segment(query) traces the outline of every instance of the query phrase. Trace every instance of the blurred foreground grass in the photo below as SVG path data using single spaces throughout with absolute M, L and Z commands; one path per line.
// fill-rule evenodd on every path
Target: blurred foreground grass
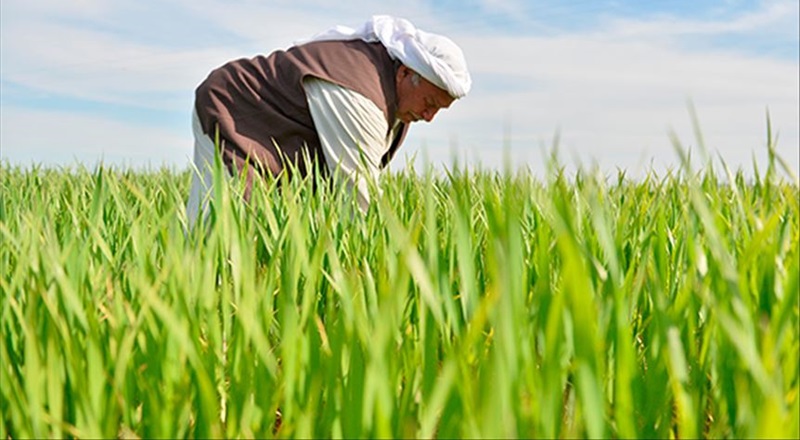
M 621 175 L 609 179 L 585 171 L 569 177 L 555 167 L 543 181 L 523 172 L 513 174 L 453 170 L 444 175 L 399 173 L 384 178 L 384 194 L 366 215 L 354 215 L 346 197 L 298 179 L 277 192 L 273 183 L 259 188 L 250 204 L 238 203 L 237 186 L 219 185 L 210 222 L 185 236 L 183 210 L 190 174 L 167 171 L 24 169 L 2 164 L 0 170 L 0 438 L 15 437 L 494 437 L 800 437 L 798 301 L 799 192 L 797 183 L 776 178 L 773 163 L 765 176 L 718 175 L 711 169 L 630 180 Z

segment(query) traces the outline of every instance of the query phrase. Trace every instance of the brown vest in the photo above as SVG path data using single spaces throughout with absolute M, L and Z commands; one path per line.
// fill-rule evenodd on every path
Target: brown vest
M 313 164 L 325 173 L 327 169 L 321 151 L 319 138 L 310 114 L 302 82 L 306 76 L 312 76 L 346 87 L 367 97 L 385 114 L 389 128 L 394 124 L 397 100 L 395 78 L 399 63 L 391 59 L 382 44 L 355 40 L 313 42 L 263 56 L 232 61 L 211 72 L 207 79 L 197 88 L 195 106 L 204 132 L 214 139 L 219 136 L 223 161 L 232 172 L 249 166 L 261 173 L 269 172 L 274 176 L 290 171 L 285 165 L 285 161 L 292 162 L 302 176 L 308 172 L 303 156 L 308 154 Z M 403 140 L 407 129 L 404 125 L 382 161 L 382 166 L 386 165 Z

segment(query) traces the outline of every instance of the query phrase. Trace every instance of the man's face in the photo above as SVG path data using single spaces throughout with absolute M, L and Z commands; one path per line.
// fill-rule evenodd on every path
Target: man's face
M 407 124 L 421 120 L 430 122 L 440 109 L 449 107 L 455 99 L 446 92 L 420 76 L 418 76 L 418 83 L 414 84 L 414 79 L 415 72 L 405 66 L 401 65 L 398 69 L 396 79 L 398 103 L 396 118 Z

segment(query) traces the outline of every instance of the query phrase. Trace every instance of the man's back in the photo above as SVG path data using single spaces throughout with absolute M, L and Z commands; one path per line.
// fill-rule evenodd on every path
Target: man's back
M 233 61 L 213 71 L 196 91 L 196 109 L 205 133 L 214 138 L 218 126 L 224 162 L 229 168 L 234 164 L 239 171 L 248 156 L 253 166 L 260 167 L 276 176 L 285 169 L 282 156 L 292 160 L 303 174 L 307 171 L 302 160 L 303 153 L 307 152 L 312 160 L 319 161 L 319 138 L 309 111 L 302 83 L 304 77 L 312 76 L 343 86 L 365 96 L 383 111 L 387 121 L 393 121 L 396 104 L 394 76 L 398 64 L 390 58 L 382 44 L 355 40 L 313 42 L 263 56 Z

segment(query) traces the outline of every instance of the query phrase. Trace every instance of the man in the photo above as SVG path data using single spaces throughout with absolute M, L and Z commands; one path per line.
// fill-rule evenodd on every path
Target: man
M 247 172 L 246 199 L 252 189 L 252 179 L 259 176 L 291 174 L 293 168 L 302 175 L 311 171 L 307 165 L 342 178 L 348 189 L 356 191 L 360 209 L 367 210 L 370 200 L 368 180 L 375 179 L 401 145 L 410 123 L 422 120 L 431 121 L 438 112 L 469 92 L 471 81 L 462 51 L 448 38 L 418 30 L 407 20 L 385 16 L 374 16 L 359 29 L 339 27 L 318 35 L 309 42 L 264 56 L 233 61 L 213 71 L 197 89 L 193 119 L 195 142 L 194 162 L 199 174 L 194 177 L 187 207 L 188 219 L 192 225 L 201 211 L 204 216 L 212 180 L 209 164 L 214 164 L 214 154 L 219 154 L 230 172 Z

